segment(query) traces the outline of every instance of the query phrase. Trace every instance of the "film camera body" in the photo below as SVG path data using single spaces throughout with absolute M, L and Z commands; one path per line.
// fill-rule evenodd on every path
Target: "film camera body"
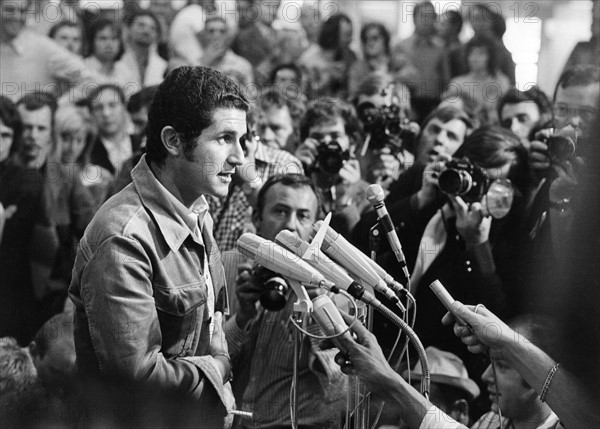
M 441 191 L 448 195 L 459 196 L 467 203 L 471 203 L 480 201 L 487 191 L 489 181 L 484 171 L 466 158 L 454 159 L 448 162 L 444 170 L 439 174 L 438 181 L 438 185 Z
M 259 299 L 262 307 L 270 311 L 280 311 L 285 307 L 287 300 L 287 295 L 289 290 L 289 286 L 285 280 L 278 274 L 260 265 L 256 265 L 253 270 L 252 274 L 264 288 L 260 295 Z
M 377 106 L 371 102 L 367 101 L 360 103 L 357 107 L 357 113 L 363 125 L 364 130 L 370 137 L 369 146 L 374 150 L 379 150 L 383 148 L 388 148 L 392 154 L 396 154 L 402 150 L 404 146 L 412 147 L 416 136 L 414 129 L 409 126 L 410 121 L 404 114 L 400 105 L 398 104 L 393 96 L 394 92 L 394 85 L 390 84 L 389 86 L 381 91 L 381 95 L 385 97 L 385 103 L 381 106 Z
M 559 132 L 548 137 L 545 142 L 548 148 L 548 155 L 552 162 L 559 163 L 572 159 L 575 155 L 577 147 L 576 143 L 577 141 L 576 136 L 563 135 Z
M 547 152 L 548 156 L 553 163 L 560 163 L 571 159 L 576 156 L 578 136 L 576 131 L 570 126 L 560 130 L 556 130 L 552 121 L 550 121 L 540 126 L 534 128 L 531 132 L 529 138 L 530 140 L 539 139 L 547 145 Z M 547 137 L 542 135 L 540 138 L 539 130 L 551 130 L 551 135 Z
M 443 193 L 454 196 L 460 196 L 468 205 L 477 202 L 482 203 L 484 213 L 494 218 L 499 219 L 507 215 L 511 208 L 514 197 L 514 189 L 509 179 L 490 179 L 482 168 L 478 167 L 465 157 L 461 159 L 454 159 L 448 162 L 444 170 L 438 175 L 438 186 Z
M 317 149 L 317 167 L 322 171 L 331 174 L 337 174 L 343 166 L 346 161 L 350 159 L 350 150 L 342 150 L 340 145 L 336 140 L 332 140 L 329 142 L 321 142 Z

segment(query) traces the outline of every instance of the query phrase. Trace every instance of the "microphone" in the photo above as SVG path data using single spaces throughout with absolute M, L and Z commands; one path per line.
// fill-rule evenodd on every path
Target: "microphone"
M 373 306 L 383 305 L 377 298 L 349 276 L 346 270 L 327 257 L 322 251 L 318 250 L 312 255 L 312 259 L 307 261 L 312 266 L 323 274 L 334 283 L 337 287 L 346 291 L 353 297 Z M 290 250 L 300 257 L 308 250 L 311 245 L 290 231 L 286 230 L 282 230 L 275 238 L 275 242 Z M 405 311 L 397 296 L 393 295 L 392 301 L 396 303 L 401 310 Z M 331 288 L 334 293 L 336 288 Z
M 407 280 L 410 278 L 406 264 L 405 257 L 403 253 L 401 245 L 391 219 L 384 203 L 384 198 L 385 198 L 383 189 L 378 184 L 372 184 L 367 187 L 366 192 L 366 198 L 373 206 L 386 234 L 390 246 L 402 268 L 403 273 Z
M 396 296 L 383 279 L 379 276 L 369 263 L 364 262 L 369 259 L 359 250 L 348 242 L 343 237 L 329 226 L 323 240 L 322 250 L 332 259 L 338 263 L 356 278 L 364 285 L 367 285 L 383 294 L 389 299 L 394 301 Z M 319 230 L 322 221 L 318 221 L 313 227 L 313 230 Z
M 335 285 L 326 279 L 322 274 L 292 252 L 285 249 L 273 242 L 260 237 L 251 233 L 245 233 L 237 240 L 237 249 L 243 255 L 254 260 L 255 263 L 259 264 L 272 271 L 280 274 L 289 279 L 297 281 L 303 284 L 329 289 Z
M 351 338 L 349 329 L 339 311 L 331 299 L 326 295 L 320 295 L 313 299 L 313 310 L 312 317 L 324 333 L 328 336 L 334 336 L 346 331 L 343 335 Z M 346 354 L 347 350 L 343 347 L 342 347 L 337 338 L 331 340 L 342 353 Z
M 352 253 L 362 266 L 368 266 L 383 280 L 386 285 L 398 294 L 406 295 L 408 291 L 379 265 L 368 257 L 358 249 L 347 241 L 342 235 L 338 233 L 332 228 L 328 227 L 321 249 L 334 260 L 338 260 L 331 254 L 337 252 L 343 249 L 347 252 Z M 339 261 L 338 262 L 347 268 L 349 272 L 359 278 L 361 278 L 360 273 L 361 266 L 348 266 Z M 318 221 L 313 228 L 315 231 L 319 229 L 322 221 Z

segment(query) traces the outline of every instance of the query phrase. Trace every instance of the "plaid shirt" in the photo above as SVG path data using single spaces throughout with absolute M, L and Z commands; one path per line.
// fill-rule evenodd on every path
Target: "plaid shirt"
M 220 199 L 213 197 L 207 198 L 212 216 L 215 220 L 214 236 L 221 251 L 225 251 L 235 248 L 236 241 L 244 232 L 255 232 L 251 221 L 252 207 L 240 184 L 231 184 L 227 197 Z M 270 148 L 260 142 L 255 157 L 255 167 L 257 175 L 264 183 L 269 177 L 279 174 L 293 173 L 304 174 L 303 169 L 300 161 L 294 156 L 286 151 Z

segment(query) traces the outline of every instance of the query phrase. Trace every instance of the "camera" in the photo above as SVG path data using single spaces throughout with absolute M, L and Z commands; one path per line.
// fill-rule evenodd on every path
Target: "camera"
M 333 140 L 328 143 L 324 142 L 320 143 L 317 149 L 318 150 L 317 157 L 317 167 L 322 171 L 331 174 L 337 174 L 343 166 L 346 161 L 350 159 L 350 154 L 349 150 L 343 150 L 338 142 Z
M 546 141 L 547 146 L 548 150 L 548 155 L 551 160 L 556 163 L 560 163 L 566 161 L 570 159 L 575 155 L 576 149 L 576 139 L 570 138 L 572 137 L 556 134 L 549 137 Z
M 465 158 L 461 159 L 454 159 L 448 162 L 445 168 L 438 176 L 438 185 L 441 191 L 448 195 L 459 196 L 467 203 L 479 202 L 487 192 L 488 188 L 488 179 L 484 171 Z
M 359 118 L 363 124 L 363 130 L 371 136 L 369 144 L 373 149 L 378 150 L 385 148 L 389 148 L 392 154 L 396 154 L 402 150 L 404 146 L 412 147 L 416 136 L 415 129 L 409 126 L 410 120 L 404 115 L 400 106 L 394 99 L 394 85 L 390 84 L 389 86 L 381 91 L 381 95 L 385 97 L 385 104 L 382 106 L 377 106 L 371 102 L 367 101 L 360 103 L 357 107 L 357 113 Z
M 576 131 L 573 127 L 569 126 L 558 130 L 554 128 L 553 121 L 548 121 L 541 125 L 532 129 L 528 140 L 539 140 L 547 145 L 547 155 L 553 163 L 560 163 L 571 159 L 576 156 L 578 136 Z M 539 132 L 543 130 L 549 130 L 552 134 L 548 137 L 543 133 Z
M 289 290 L 289 286 L 285 280 L 278 274 L 260 265 L 256 265 L 253 270 L 253 275 L 259 283 L 263 285 L 264 289 L 261 293 L 259 299 L 262 307 L 270 311 L 280 311 L 286 306 L 286 298 Z

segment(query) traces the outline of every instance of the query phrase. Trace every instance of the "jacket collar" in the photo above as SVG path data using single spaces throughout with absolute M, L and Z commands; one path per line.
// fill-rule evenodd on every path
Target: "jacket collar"
M 192 232 L 184 219 L 180 216 L 179 211 L 175 209 L 170 201 L 165 196 L 162 186 L 148 165 L 145 153 L 131 173 L 132 180 L 143 205 L 150 211 L 156 222 L 165 240 L 173 252 L 177 252 L 188 236 L 192 235 Z

